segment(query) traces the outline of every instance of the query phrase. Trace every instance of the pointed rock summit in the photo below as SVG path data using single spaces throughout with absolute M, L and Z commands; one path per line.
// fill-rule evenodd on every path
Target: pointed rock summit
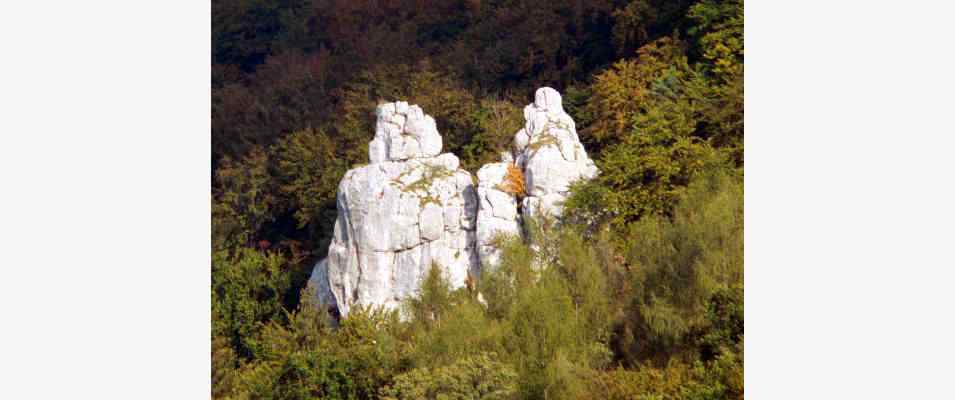
M 525 217 L 544 215 L 559 217 L 562 213 L 563 203 L 569 194 L 569 186 L 574 182 L 581 179 L 590 180 L 598 174 L 598 170 L 594 163 L 588 156 L 578 136 L 574 120 L 564 111 L 560 94 L 550 87 L 542 87 L 535 92 L 535 101 L 524 108 L 525 126 L 514 135 L 514 160 L 523 172 L 527 194 L 523 201 L 522 212 Z

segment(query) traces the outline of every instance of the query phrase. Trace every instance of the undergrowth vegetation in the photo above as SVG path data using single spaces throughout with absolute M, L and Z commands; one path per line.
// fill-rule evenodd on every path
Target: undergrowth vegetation
M 739 176 L 712 172 L 691 183 L 674 208 L 672 217 L 646 218 L 630 226 L 626 234 L 617 234 L 607 225 L 589 239 L 573 224 L 536 230 L 526 241 L 515 237 L 504 241 L 500 266 L 484 272 L 475 286 L 454 289 L 434 264 L 416 296 L 406 301 L 401 310 L 357 309 L 333 329 L 331 318 L 306 296 L 297 311 L 257 323 L 256 341 L 243 344 L 255 359 L 243 362 L 222 343 L 216 343 L 215 372 L 223 397 L 248 398 L 529 398 L 646 398 L 691 399 L 742 398 L 742 188 Z M 264 282 L 241 293 L 269 293 L 273 283 Z M 265 296 L 262 303 L 279 307 L 279 298 Z M 279 260 L 261 260 L 267 268 Z
M 326 0 L 242 1 L 213 3 L 212 373 L 213 399 L 512 399 L 741 399 L 743 395 L 743 5 L 741 0 L 556 2 L 550 1 L 415 2 L 401 0 L 385 4 Z M 381 101 L 403 100 L 420 106 L 436 119 L 446 152 L 453 152 L 472 174 L 485 163 L 497 161 L 523 123 L 522 108 L 535 88 L 547 85 L 559 90 L 586 149 L 602 172 L 593 180 L 575 184 L 561 220 L 525 221 L 525 237 L 503 240 L 501 262 L 456 290 L 433 267 L 418 293 L 395 312 L 357 307 L 339 321 L 312 302 L 306 283 L 314 263 L 325 256 L 335 220 L 337 186 L 347 170 L 367 162 L 367 144 L 374 132 L 374 107 Z M 519 168 L 508 169 L 506 191 L 519 195 L 525 190 Z

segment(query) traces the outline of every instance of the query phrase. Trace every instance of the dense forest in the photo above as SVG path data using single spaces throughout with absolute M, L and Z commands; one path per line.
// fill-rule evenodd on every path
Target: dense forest
M 743 0 L 571 0 L 237 0 L 212 2 L 212 397 L 235 399 L 309 399 L 313 398 L 464 399 L 721 399 L 743 398 Z M 542 85 L 562 92 L 565 109 L 576 121 L 582 143 L 601 171 L 597 178 L 575 186 L 562 221 L 538 221 L 525 239 L 505 242 L 501 266 L 483 274 L 473 286 L 454 290 L 438 272 L 429 274 L 419 294 L 404 305 L 410 319 L 377 309 L 358 309 L 339 322 L 302 294 L 314 263 L 325 256 L 336 214 L 336 187 L 347 169 L 368 162 L 368 144 L 374 133 L 374 109 L 379 102 L 400 100 L 419 105 L 436 120 L 447 152 L 455 153 L 472 173 L 506 149 L 523 122 L 522 109 Z M 544 260 L 544 268 L 532 268 L 532 260 Z

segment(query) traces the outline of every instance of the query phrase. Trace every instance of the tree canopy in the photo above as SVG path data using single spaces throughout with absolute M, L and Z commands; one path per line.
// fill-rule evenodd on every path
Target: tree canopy
M 227 399 L 389 398 L 480 399 L 528 398 L 633 399 L 719 399 L 743 397 L 743 2 L 738 0 L 649 0 L 547 1 L 543 0 L 379 1 L 329 0 L 235 0 L 213 2 L 212 41 L 212 397 Z M 434 267 L 417 294 L 398 312 L 358 308 L 340 321 L 303 295 L 312 266 L 325 255 L 337 211 L 335 202 L 338 183 L 349 168 L 366 163 L 378 102 L 402 100 L 419 105 L 436 120 L 447 152 L 453 152 L 472 173 L 507 149 L 523 121 L 522 108 L 541 85 L 563 92 L 566 111 L 575 119 L 582 143 L 601 171 L 595 179 L 575 185 L 561 221 L 536 221 L 526 238 L 505 241 L 500 266 L 484 273 L 472 286 L 454 290 Z

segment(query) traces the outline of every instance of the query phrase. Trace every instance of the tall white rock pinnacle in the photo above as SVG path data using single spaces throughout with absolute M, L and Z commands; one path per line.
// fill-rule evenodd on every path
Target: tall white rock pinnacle
M 570 185 L 576 181 L 595 177 L 599 172 L 593 161 L 589 158 L 577 134 L 574 120 L 564 111 L 560 94 L 550 87 L 542 87 L 535 92 L 535 101 L 524 108 L 525 126 L 515 134 L 514 143 L 515 162 L 523 171 L 527 193 L 522 205 L 522 212 L 525 217 L 544 215 L 558 218 L 562 213 L 562 206 L 568 195 Z
M 459 167 L 459 159 L 451 153 L 440 154 L 442 143 L 433 118 L 424 114 L 420 107 L 401 102 L 378 105 L 375 137 L 369 146 L 371 164 L 348 171 L 340 183 L 337 195 L 338 214 L 327 258 L 317 263 L 312 274 L 311 283 L 319 302 L 336 307 L 342 316 L 346 316 L 354 305 L 377 306 L 393 309 L 404 299 L 415 294 L 433 262 L 439 265 L 454 287 L 463 286 L 469 274 L 477 276 L 479 267 L 475 244 L 476 194 L 471 174 Z

